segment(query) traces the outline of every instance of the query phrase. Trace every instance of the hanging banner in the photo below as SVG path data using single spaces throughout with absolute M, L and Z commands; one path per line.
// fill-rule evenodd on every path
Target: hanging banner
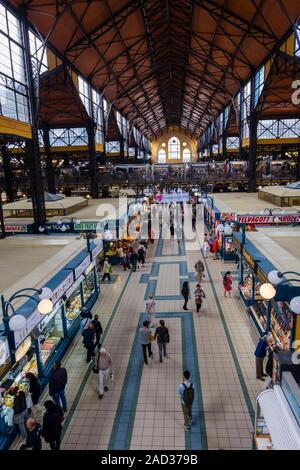
M 53 292 L 51 299 L 54 305 L 60 298 L 61 298 L 74 282 L 74 278 L 73 271 L 72 271 L 57 288 L 54 289 Z
M 80 223 L 74 223 L 74 230 L 77 231 L 96 231 L 100 226 L 100 222 L 82 222 Z
M 92 253 L 92 260 L 94 260 L 97 256 L 97 255 L 103 251 L 103 243 L 101 239 L 98 243 L 98 245 L 93 249 L 91 253 Z
M 283 214 L 283 215 L 276 214 L 274 215 L 241 215 L 237 216 L 237 220 L 239 223 L 250 224 L 264 225 L 269 224 L 274 224 L 278 223 L 278 219 L 279 219 L 279 223 L 300 223 L 300 214 L 286 214 L 288 215 Z
M 86 269 L 90 264 L 91 262 L 90 258 L 90 254 L 89 253 L 86 257 L 76 269 L 75 267 L 75 279 L 77 279 Z
M 12 233 L 26 233 L 28 232 L 28 228 L 27 225 L 5 225 L 5 232 Z
M 168 203 L 175 202 L 188 202 L 190 198 L 189 193 L 185 192 L 183 192 L 181 193 L 159 194 L 156 197 L 156 202 Z
M 8 343 L 8 341 L 6 337 L 0 337 L 0 367 L 3 366 L 6 362 L 10 357 L 10 353 Z
M 231 221 L 235 220 L 235 213 L 221 213 L 221 220 L 224 221 Z

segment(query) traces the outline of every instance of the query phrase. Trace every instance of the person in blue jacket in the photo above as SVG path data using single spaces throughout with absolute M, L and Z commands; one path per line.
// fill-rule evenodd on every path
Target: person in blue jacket
M 268 335 L 264 335 L 264 336 L 260 338 L 255 351 L 254 353 L 256 358 L 256 377 L 258 380 L 265 381 L 264 377 L 268 376 L 264 373 L 264 366 L 263 368 L 264 360 L 265 356 L 266 358 L 267 349 L 269 345 L 272 341 L 272 338 L 267 336 Z

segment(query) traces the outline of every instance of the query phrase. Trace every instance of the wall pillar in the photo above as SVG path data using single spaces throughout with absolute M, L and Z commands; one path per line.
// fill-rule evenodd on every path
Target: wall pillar
M 87 125 L 88 143 L 89 163 L 90 185 L 91 194 L 92 198 L 97 199 L 98 197 L 98 170 L 96 154 L 95 141 L 95 137 L 94 128 L 92 120 L 90 120 Z
M 55 173 L 55 171 L 50 150 L 49 128 L 44 127 L 46 128 L 43 128 L 43 135 L 44 145 L 46 160 L 46 167 L 47 185 L 49 193 L 54 194 L 56 194 Z
M 4 187 L 7 197 L 8 202 L 14 202 L 13 180 L 13 174 L 10 161 L 11 156 L 6 146 L 7 145 L 2 145 L 1 148 L 1 152 L 3 161 L 4 179 L 5 179 L 4 183 Z
M 255 75 L 253 74 L 251 81 L 251 88 L 250 111 L 249 134 L 249 161 L 248 166 L 249 164 L 248 173 L 248 192 L 256 192 L 257 175 L 256 171 L 257 155 L 257 137 L 258 117 L 257 113 L 255 109 L 255 92 L 254 94 L 255 86 Z
M 34 227 L 35 232 L 39 233 L 39 227 L 46 222 L 46 213 L 44 197 L 44 190 L 43 186 L 41 165 L 39 144 L 38 125 L 38 116 L 39 112 L 38 105 L 39 91 L 38 86 L 38 82 L 33 75 L 30 52 L 29 31 L 27 16 L 26 6 L 22 6 L 20 10 L 21 14 L 21 20 L 23 32 L 24 45 L 25 63 L 27 73 L 29 100 L 29 105 L 31 113 L 32 125 L 32 139 L 26 143 L 26 163 L 29 169 L 30 183 L 31 188 L 30 189 L 33 209 Z

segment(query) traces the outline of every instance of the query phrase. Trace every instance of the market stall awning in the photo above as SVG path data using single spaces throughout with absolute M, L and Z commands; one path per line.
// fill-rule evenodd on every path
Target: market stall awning
M 294 416 L 290 408 L 283 392 L 279 385 L 275 385 L 274 389 L 270 389 L 263 392 L 258 396 L 258 402 L 262 413 L 269 429 L 273 444 L 275 450 L 300 450 L 300 429 Z

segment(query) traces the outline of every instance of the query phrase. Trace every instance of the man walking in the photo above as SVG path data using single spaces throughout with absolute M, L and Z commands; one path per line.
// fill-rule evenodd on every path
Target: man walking
M 189 371 L 185 370 L 183 373 L 183 381 L 178 388 L 178 393 L 180 397 L 181 403 L 184 419 L 184 427 L 186 432 L 189 432 L 190 430 L 192 414 L 192 406 L 194 399 L 194 385 L 189 380 L 191 375 Z
M 132 272 L 136 272 L 138 257 L 137 251 L 133 250 L 130 256 L 130 261 L 132 268 Z
M 95 336 L 95 329 L 93 324 L 91 323 L 90 322 L 87 328 L 83 330 L 82 334 L 83 338 L 83 344 L 84 346 L 87 350 L 87 358 L 86 362 L 89 363 L 92 361 L 92 356 L 94 356 L 94 350 L 95 346 L 94 342 Z
M 111 280 L 111 275 L 110 277 L 111 269 L 111 265 L 108 260 L 108 258 L 105 258 L 104 264 L 103 267 L 103 274 L 104 272 L 102 279 L 102 283 L 107 277 L 110 282 Z
M 108 391 L 108 387 L 107 385 L 109 381 L 112 377 L 113 376 L 112 367 L 112 360 L 111 355 L 107 352 L 105 348 L 101 348 L 98 357 L 97 364 L 97 368 L 99 371 L 99 399 L 102 399 L 104 394 L 104 390 L 106 392 Z
M 164 352 L 164 357 L 167 357 L 166 348 L 166 344 L 170 342 L 170 338 L 168 329 L 165 325 L 165 324 L 164 320 L 159 320 L 159 325 L 156 329 L 155 333 L 155 337 L 157 340 L 157 342 L 159 350 L 160 363 L 164 362 L 163 361 L 163 354 Z
M 94 318 L 91 322 L 94 327 L 95 331 L 96 338 L 95 347 L 101 348 L 100 340 L 101 336 L 103 333 L 103 331 L 101 323 L 99 320 L 99 316 L 96 314 L 95 313 Z
M 198 282 L 202 282 L 202 278 L 204 277 L 204 265 L 202 261 L 200 260 L 199 260 L 195 263 L 194 267 L 196 272 L 196 279 Z
M 152 333 L 149 327 L 149 323 L 148 321 L 144 321 L 142 326 L 144 327 L 140 328 L 140 342 L 142 346 L 143 352 L 144 362 L 147 366 L 149 364 L 148 363 L 146 351 L 148 348 L 148 356 L 153 358 L 153 354 L 151 348 L 151 337 Z
M 266 357 L 267 349 L 270 342 L 271 344 L 271 338 L 270 338 L 265 335 L 264 336 L 260 338 L 255 351 L 256 363 L 256 378 L 261 381 L 265 381 L 264 377 L 268 376 L 263 372 L 264 357 L 265 358 Z
M 51 374 L 49 380 L 49 394 L 53 399 L 57 407 L 61 407 L 65 413 L 67 410 L 67 403 L 65 395 L 65 388 L 68 380 L 67 373 L 66 369 L 62 367 L 60 362 L 55 362 L 54 369 Z

